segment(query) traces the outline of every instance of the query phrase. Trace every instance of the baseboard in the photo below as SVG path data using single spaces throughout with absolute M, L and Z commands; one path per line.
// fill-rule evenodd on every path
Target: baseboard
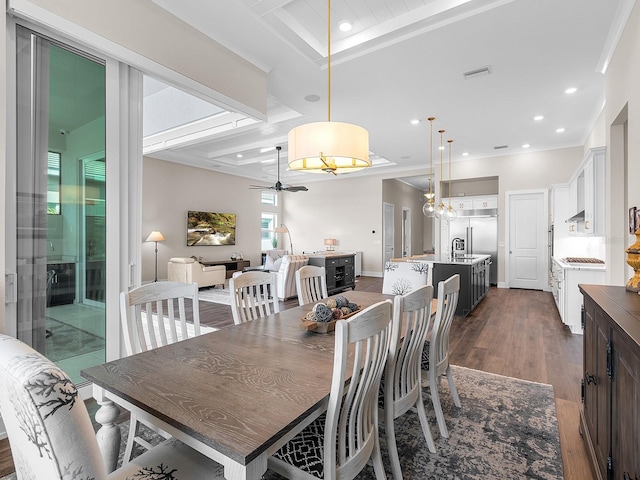
M 382 278 L 383 276 L 383 272 L 375 271 L 362 271 L 362 276 L 377 277 Z

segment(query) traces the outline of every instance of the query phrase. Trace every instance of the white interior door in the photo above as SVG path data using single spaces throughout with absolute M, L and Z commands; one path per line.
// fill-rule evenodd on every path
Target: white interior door
M 411 208 L 403 207 L 402 211 L 403 219 L 402 234 L 403 256 L 412 256 L 412 245 L 411 238 L 412 234 L 411 225 Z
M 384 212 L 383 213 L 383 242 L 384 262 L 387 262 L 394 257 L 394 241 L 395 237 L 394 228 L 394 205 L 385 202 L 383 205 Z
M 547 239 L 547 228 L 546 224 L 547 198 L 546 190 L 518 192 L 507 192 L 506 197 L 508 212 L 508 237 L 507 254 L 509 280 L 508 285 L 512 288 L 519 288 L 543 290 L 546 285 L 547 248 L 545 243 Z

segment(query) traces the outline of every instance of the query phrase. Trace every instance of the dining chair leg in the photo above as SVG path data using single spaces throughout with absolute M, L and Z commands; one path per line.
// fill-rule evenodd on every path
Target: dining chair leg
M 417 400 L 415 405 L 421 424 L 424 436 L 427 443 L 428 448 L 431 453 L 436 453 L 436 449 L 430 430 L 429 426 L 422 396 L 420 395 Z M 397 478 L 401 478 L 401 476 Z
M 137 437 L 139 433 L 140 423 L 134 413 L 131 413 L 130 418 L 129 426 L 130 428 L 127 440 L 127 442 L 122 462 L 124 464 L 128 463 L 131 459 L 132 451 L 135 437 Z
M 450 366 L 448 366 L 447 369 L 446 373 L 451 394 L 454 400 L 454 403 L 456 407 L 460 408 L 461 404 L 457 390 L 455 385 Z
M 375 432 L 374 448 L 372 454 L 372 461 L 376 478 L 378 480 L 387 480 L 387 478 L 384 467 L 381 454 L 379 439 L 379 432 Z M 393 421 L 391 425 L 393 429 Z
M 436 416 L 438 425 L 439 426 L 440 434 L 443 438 L 448 438 L 448 431 L 446 425 L 442 408 L 439 396 L 439 379 L 434 375 L 430 375 L 430 393 L 432 402 Z
M 394 480 L 402 480 L 402 473 L 400 465 L 395 433 L 394 416 L 393 408 L 385 408 L 385 430 L 387 443 L 387 447 Z

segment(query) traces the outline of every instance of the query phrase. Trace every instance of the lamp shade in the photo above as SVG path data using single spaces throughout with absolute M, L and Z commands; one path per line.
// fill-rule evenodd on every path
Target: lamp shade
M 369 157 L 369 135 L 366 129 L 357 125 L 345 123 L 328 121 L 304 124 L 289 131 L 288 138 L 288 169 L 293 170 L 300 170 L 315 173 L 348 173 L 372 166 Z
M 332 238 L 327 238 L 329 239 L 324 239 L 324 245 L 330 246 L 334 246 L 337 245 L 337 240 Z
M 157 231 L 152 231 L 145 241 L 148 242 L 160 242 L 165 241 L 165 238 L 161 232 Z
M 282 226 L 274 228 L 274 232 L 279 233 L 288 233 L 289 231 L 287 227 L 283 225 Z

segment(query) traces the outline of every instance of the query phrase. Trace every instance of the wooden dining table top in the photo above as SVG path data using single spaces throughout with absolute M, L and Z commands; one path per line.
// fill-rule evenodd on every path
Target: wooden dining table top
M 321 334 L 300 329 L 301 318 L 313 308 L 311 304 L 286 310 L 268 317 L 237 325 L 228 326 L 217 331 L 82 370 L 81 375 L 98 386 L 241 464 L 246 465 L 266 451 L 294 427 L 326 404 L 330 391 L 333 368 L 334 333 Z M 341 294 L 364 308 L 394 296 L 378 293 L 352 291 Z

